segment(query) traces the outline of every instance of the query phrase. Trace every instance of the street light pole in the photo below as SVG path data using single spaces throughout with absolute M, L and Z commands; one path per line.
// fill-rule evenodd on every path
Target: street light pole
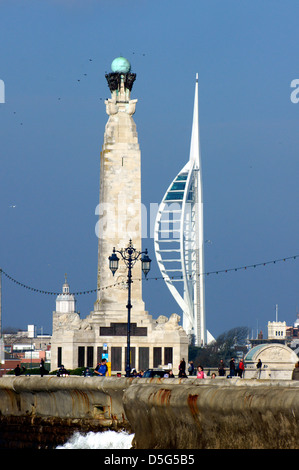
M 2 337 L 2 270 L 0 267 L 0 340 Z
M 128 255 L 129 253 L 127 268 L 128 266 L 128 275 L 127 279 L 128 287 L 128 299 L 127 306 L 126 306 L 128 314 L 127 325 L 127 348 L 126 369 L 126 376 L 129 377 L 131 368 L 130 363 L 130 346 L 131 324 L 131 311 L 132 307 L 131 300 L 131 295 L 132 273 L 132 255 L 131 250 L 128 250 Z
M 126 377 L 129 377 L 131 368 L 130 365 L 130 356 L 131 316 L 131 308 L 132 310 L 131 298 L 132 270 L 133 266 L 140 257 L 141 255 L 142 270 L 145 276 L 146 277 L 150 269 L 150 265 L 151 261 L 148 255 L 147 249 L 144 251 L 138 252 L 133 246 L 131 238 L 127 248 L 119 250 L 115 250 L 113 247 L 113 252 L 109 259 L 109 267 L 112 272 L 113 277 L 118 268 L 119 259 L 115 253 L 119 253 L 124 261 L 127 267 L 128 271 L 127 277 L 128 293 L 128 299 L 126 307 L 127 309 L 127 346 L 126 369 Z

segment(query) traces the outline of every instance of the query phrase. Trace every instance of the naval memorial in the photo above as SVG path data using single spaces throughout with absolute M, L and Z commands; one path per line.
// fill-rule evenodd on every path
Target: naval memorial
M 124 372 L 126 367 L 127 347 L 127 310 L 128 288 L 125 262 L 121 259 L 115 277 L 109 268 L 109 258 L 113 249 L 117 251 L 128 245 L 130 239 L 138 252 L 142 252 L 141 201 L 141 154 L 136 126 L 133 117 L 136 109 L 137 99 L 131 99 L 131 92 L 137 75 L 131 71 L 131 63 L 123 57 L 118 57 L 111 63 L 111 73 L 105 74 L 111 97 L 105 101 L 108 120 L 105 129 L 100 161 L 99 220 L 97 226 L 98 248 L 97 295 L 93 311 L 82 320 L 75 308 L 74 299 L 66 282 L 63 287 L 63 293 L 57 298 L 56 309 L 53 313 L 53 326 L 51 346 L 51 370 L 56 370 L 62 363 L 67 370 L 79 367 L 94 367 L 102 358 L 103 353 L 107 353 L 112 373 Z M 131 367 L 138 370 L 171 364 L 175 367 L 183 357 L 188 358 L 188 336 L 180 323 L 180 316 L 175 313 L 168 317 L 161 315 L 156 319 L 146 310 L 142 295 L 142 280 L 141 263 L 136 263 L 132 270 L 132 287 L 131 342 L 130 349 Z

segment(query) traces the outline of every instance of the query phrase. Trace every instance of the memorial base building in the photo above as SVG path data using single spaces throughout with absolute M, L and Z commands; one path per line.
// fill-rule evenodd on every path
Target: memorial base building
M 122 315 L 119 311 L 113 315 L 104 315 L 99 318 L 98 314 L 93 312 L 84 319 L 80 319 L 80 314 L 75 312 L 75 300 L 73 295 L 69 293 L 69 286 L 66 282 L 63 286 L 63 294 L 57 297 L 56 304 L 56 310 L 53 314 L 53 331 L 51 347 L 51 370 L 55 370 L 62 364 L 68 369 L 75 369 L 79 367 L 89 367 L 94 368 L 101 359 L 103 354 L 108 354 L 108 361 L 111 365 L 112 374 L 119 372 L 124 373 L 126 364 L 127 340 L 127 318 L 125 308 Z M 182 358 L 188 359 L 188 337 L 179 322 L 180 317 L 175 313 L 168 318 L 162 315 L 155 320 L 146 311 L 135 314 L 132 310 L 131 333 L 131 367 L 139 371 L 161 366 L 173 369 L 174 374 L 178 375 L 178 366 Z

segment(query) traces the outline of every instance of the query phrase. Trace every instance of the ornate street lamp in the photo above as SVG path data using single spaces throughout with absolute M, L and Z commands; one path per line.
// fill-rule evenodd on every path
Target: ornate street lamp
M 109 259 L 109 267 L 112 272 L 113 277 L 118 268 L 119 259 L 115 253 L 119 253 L 124 261 L 126 266 L 128 269 L 127 279 L 128 289 L 128 301 L 126 307 L 128 312 L 127 329 L 127 347 L 126 370 L 126 376 L 129 377 L 131 368 L 130 365 L 130 319 L 132 306 L 131 301 L 132 268 L 141 255 L 142 270 L 145 276 L 145 278 L 150 270 L 151 260 L 149 257 L 147 249 L 142 252 L 137 251 L 133 246 L 131 238 L 127 248 L 119 250 L 115 250 L 113 247 L 113 252 Z
M 114 247 L 112 255 L 109 258 L 109 267 L 113 274 L 113 277 L 118 268 L 119 260 L 119 259 L 115 253 L 115 249 Z

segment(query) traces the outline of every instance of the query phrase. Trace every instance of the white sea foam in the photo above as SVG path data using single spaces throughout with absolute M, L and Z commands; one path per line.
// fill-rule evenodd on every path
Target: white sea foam
M 129 434 L 123 431 L 119 432 L 112 431 L 108 431 L 95 433 L 96 432 L 90 432 L 86 434 L 82 434 L 78 432 L 74 433 L 72 437 L 63 445 L 55 447 L 58 449 L 130 449 L 132 446 L 132 440 L 135 434 Z

